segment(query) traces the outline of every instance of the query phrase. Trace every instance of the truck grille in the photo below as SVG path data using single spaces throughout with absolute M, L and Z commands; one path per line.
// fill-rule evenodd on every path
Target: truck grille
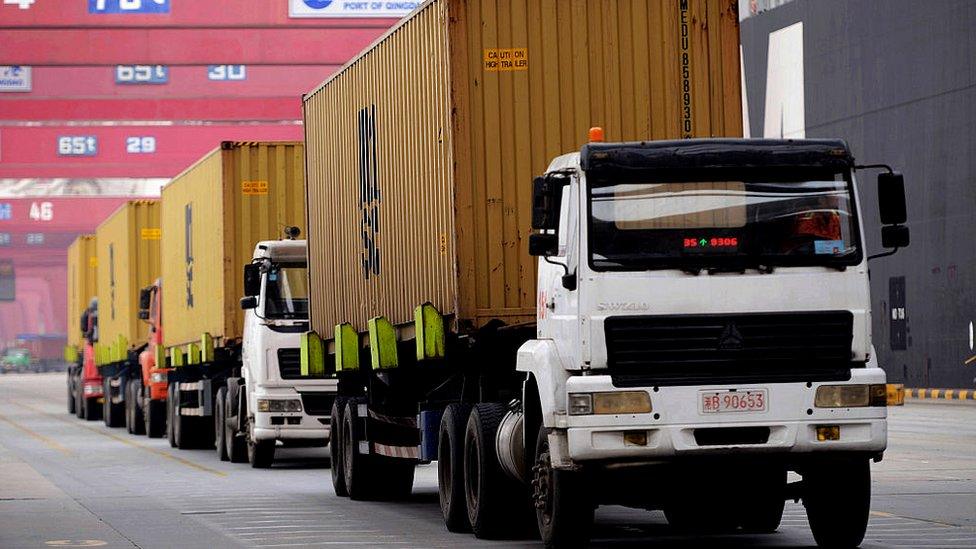
M 604 321 L 609 369 L 615 385 L 621 386 L 720 384 L 729 383 L 817 381 L 834 381 L 850 379 L 851 353 L 853 316 L 848 310 L 798 313 L 758 313 L 754 314 L 609 317 Z
M 301 378 L 300 348 L 279 348 L 277 352 L 279 370 L 281 379 L 297 379 Z
M 322 392 L 303 392 L 301 396 L 303 407 L 307 414 L 315 416 L 330 416 L 332 407 L 335 398 L 335 394 Z

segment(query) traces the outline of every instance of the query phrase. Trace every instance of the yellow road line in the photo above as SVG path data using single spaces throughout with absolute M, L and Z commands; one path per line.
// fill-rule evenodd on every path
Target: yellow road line
M 67 419 L 58 415 L 52 414 L 26 404 L 19 402 L 20 406 L 54 418 L 64 422 L 84 428 L 94 433 L 102 435 L 114 440 L 159 456 L 179 463 L 197 470 L 213 474 L 222 477 L 227 477 L 226 473 L 191 461 L 168 452 L 140 444 L 128 438 L 116 435 L 105 430 Z
M 0 415 L 0 421 L 1 421 L 22 432 L 35 439 L 40 441 L 49 447 L 62 453 L 67 456 L 73 456 L 74 452 L 60 444 L 56 441 L 52 439 L 34 431 L 29 428 L 18 423 L 4 416 Z

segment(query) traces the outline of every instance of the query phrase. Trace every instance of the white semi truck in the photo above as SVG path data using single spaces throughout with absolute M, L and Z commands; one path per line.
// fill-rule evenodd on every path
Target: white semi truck
M 548 548 L 585 545 L 596 506 L 609 503 L 664 510 L 672 526 L 702 531 L 772 532 L 779 527 L 786 499 L 802 499 L 819 546 L 856 547 L 866 531 L 870 500 L 870 463 L 881 459 L 886 448 L 886 380 L 872 347 L 866 242 L 872 235 L 862 221 L 853 157 L 844 141 L 705 139 L 630 143 L 593 143 L 553 161 L 546 174 L 533 182 L 531 254 L 539 257 L 536 322 L 465 331 L 428 304 L 418 306 L 414 323 L 393 327 L 379 316 L 363 338 L 341 324 L 321 348 L 338 372 L 340 395 L 333 410 L 333 477 L 336 493 L 364 499 L 394 497 L 410 491 L 414 464 L 438 460 L 440 502 L 448 529 L 490 537 L 509 535 L 533 506 L 539 532 Z M 883 246 L 894 250 L 908 244 L 903 179 L 889 169 L 878 177 Z M 803 479 L 788 484 L 790 470 Z M 314 333 L 304 344 L 316 348 Z
M 535 186 L 532 254 L 539 256 L 537 337 L 519 348 L 517 369 L 528 375 L 522 398 L 499 426 L 498 456 L 508 475 L 531 483 L 543 539 L 558 547 L 584 537 L 596 503 L 611 501 L 664 509 L 670 523 L 695 529 L 736 528 L 763 532 L 777 529 L 786 498 L 802 498 L 817 544 L 828 548 L 859 545 L 867 525 L 870 497 L 870 460 L 880 460 L 887 445 L 885 372 L 878 366 L 872 342 L 866 232 L 861 219 L 853 157 L 843 141 L 693 140 L 665 142 L 594 144 L 555 160 Z M 878 178 L 884 246 L 895 249 L 908 244 L 902 178 L 887 172 Z M 802 474 L 801 482 L 787 485 L 787 470 Z M 509 460 L 508 455 L 535 456 L 528 460 Z
M 302 240 L 262 241 L 256 245 L 253 262 L 245 268 L 245 296 L 240 302 L 245 314 L 240 377 L 229 377 L 226 389 L 218 390 L 217 402 L 226 402 L 217 424 L 224 424 L 224 433 L 217 433 L 218 452 L 223 456 L 236 458 L 245 446 L 249 462 L 256 467 L 271 465 L 277 442 L 287 446 L 324 446 L 330 440 L 329 417 L 336 391 L 337 380 L 302 376 L 300 369 L 300 337 L 308 328 L 308 287 L 306 241 Z M 219 450 L 222 442 L 227 451 Z

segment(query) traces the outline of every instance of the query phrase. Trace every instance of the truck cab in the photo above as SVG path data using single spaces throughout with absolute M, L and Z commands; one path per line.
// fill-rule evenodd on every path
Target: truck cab
M 94 347 L 98 340 L 98 298 L 92 298 L 87 309 L 83 313 L 80 320 L 80 325 L 83 335 L 84 347 L 81 359 L 81 366 L 77 371 L 77 376 L 74 384 L 76 397 L 75 412 L 78 417 L 93 421 L 101 419 L 104 400 L 103 379 L 96 364 Z
M 129 405 L 134 408 L 127 413 L 132 413 L 137 421 L 142 420 L 145 434 L 152 438 L 164 437 L 166 430 L 166 400 L 168 389 L 168 373 L 172 370 L 163 351 L 162 297 L 162 281 L 158 278 L 154 284 L 141 290 L 139 317 L 149 325 L 149 334 L 147 346 L 139 353 L 139 360 L 141 379 L 131 381 L 134 385 L 129 391 L 137 397 Z
M 241 378 L 228 380 L 228 393 L 240 403 L 228 416 L 239 410 L 245 411 L 236 425 L 240 428 L 230 437 L 241 437 L 246 441 L 249 461 L 255 466 L 269 466 L 273 460 L 275 445 L 279 442 L 286 446 L 325 446 L 330 437 L 329 418 L 336 391 L 336 380 L 302 375 L 300 363 L 300 335 L 308 330 L 308 292 L 307 249 L 305 240 L 280 240 L 257 242 L 251 264 L 245 267 L 244 281 L 245 295 L 240 304 L 245 309 L 244 332 L 241 353 Z
M 607 502 L 663 509 L 672 524 L 773 531 L 780 524 L 785 498 L 803 498 L 815 538 L 821 546 L 855 546 L 863 537 L 870 507 L 870 460 L 880 460 L 887 445 L 885 374 L 872 347 L 866 233 L 860 214 L 853 156 L 844 142 L 835 140 L 691 140 L 638 143 L 591 143 L 578 152 L 557 158 L 534 184 L 532 254 L 539 256 L 537 337 L 520 348 L 517 369 L 527 373 L 524 413 L 540 415 L 540 437 L 525 436 L 540 528 L 548 546 L 585 532 L 595 506 Z M 878 177 L 884 247 L 895 248 L 908 244 L 902 180 L 899 174 L 887 173 Z M 803 481 L 787 485 L 787 471 L 799 472 Z M 736 506 L 722 504 L 735 493 Z

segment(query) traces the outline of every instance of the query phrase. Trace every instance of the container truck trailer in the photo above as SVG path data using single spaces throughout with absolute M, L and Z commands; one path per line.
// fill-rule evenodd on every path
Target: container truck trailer
M 88 341 L 83 337 L 87 329 L 87 320 L 82 327 L 79 323 L 96 294 L 97 266 L 96 243 L 95 234 L 78 235 L 68 248 L 67 257 L 67 279 L 68 283 L 67 316 L 68 338 L 64 353 L 65 360 L 68 364 L 67 372 L 67 410 L 69 414 L 79 413 L 77 403 L 80 396 L 81 379 L 86 345 Z
M 308 178 L 310 332 L 302 336 L 302 369 L 310 375 L 335 374 L 340 388 L 331 415 L 334 492 L 360 499 L 399 497 L 410 492 L 415 464 L 437 460 L 439 499 L 447 529 L 489 537 L 508 535 L 531 511 L 547 547 L 584 545 L 598 504 L 663 509 L 674 526 L 772 531 L 780 524 L 785 498 L 802 497 L 819 546 L 856 546 L 865 532 L 870 494 L 870 459 L 880 459 L 886 446 L 884 375 L 872 353 L 864 232 L 857 204 L 853 156 L 843 141 L 741 141 L 737 2 L 731 0 L 621 3 L 432 0 L 304 98 Z M 892 173 L 879 177 L 884 246 L 907 245 L 901 177 Z M 803 475 L 799 484 L 786 485 L 789 469 Z M 741 497 L 741 505 L 706 504 Z
M 142 379 L 138 355 L 147 347 L 151 332 L 140 318 L 140 290 L 160 277 L 161 208 L 158 200 L 133 200 L 123 205 L 96 229 L 98 271 L 97 286 L 98 303 L 97 332 L 94 356 L 102 389 L 103 403 L 102 418 L 108 427 L 125 427 L 130 433 L 141 434 L 144 428 L 144 418 L 134 413 L 137 408 L 130 381 Z
M 165 291 L 161 293 L 161 341 L 165 354 L 156 355 L 159 364 L 168 358 L 167 395 L 168 436 L 172 445 L 182 448 L 215 445 L 221 460 L 248 461 L 255 467 L 271 466 L 277 441 L 290 445 L 325 445 L 329 437 L 328 420 L 337 381 L 299 376 L 299 336 L 308 329 L 305 241 L 296 239 L 304 225 L 304 153 L 301 143 L 271 142 L 227 142 L 174 179 L 162 191 L 163 231 L 172 236 L 163 241 Z M 287 230 L 290 240 L 272 240 Z

